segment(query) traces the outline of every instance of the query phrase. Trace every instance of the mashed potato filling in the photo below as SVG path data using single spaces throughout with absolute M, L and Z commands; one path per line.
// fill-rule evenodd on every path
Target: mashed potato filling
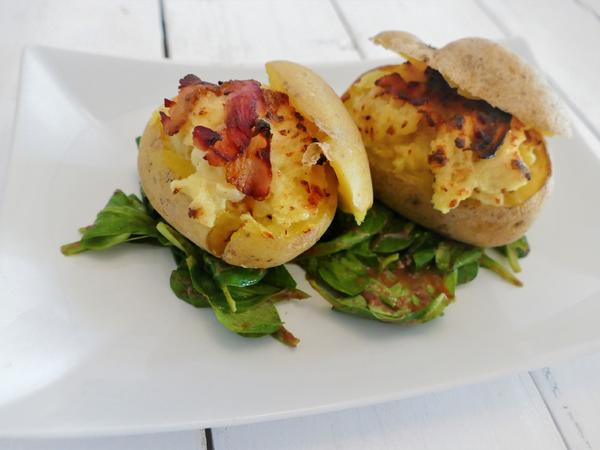
M 177 193 L 182 192 L 192 199 L 189 205 L 189 214 L 198 218 L 199 222 L 208 227 L 213 227 L 219 214 L 227 208 L 227 202 L 239 202 L 246 196 L 237 190 L 234 186 L 227 182 L 225 178 L 224 169 L 220 167 L 211 167 L 205 159 L 201 151 L 195 148 L 191 150 L 191 162 L 195 168 L 195 172 L 183 179 L 179 180 L 173 180 L 170 185 L 173 192 Z
M 537 132 L 524 126 L 520 121 L 480 100 L 463 97 L 446 83 L 439 73 L 418 62 L 408 62 L 402 65 L 381 67 L 363 75 L 344 97 L 344 103 L 358 125 L 368 151 L 376 153 L 378 157 L 371 160 L 371 164 L 385 164 L 394 168 L 399 174 L 432 191 L 433 208 L 446 213 L 470 197 L 488 205 L 509 205 L 513 194 L 531 183 L 538 147 L 544 145 L 543 140 Z
M 226 230 L 229 235 L 247 223 L 252 222 L 263 228 L 264 233 L 284 233 L 293 225 L 316 218 L 321 201 L 329 195 L 328 189 L 333 188 L 327 175 L 328 165 L 321 165 L 318 158 L 305 158 L 306 149 L 312 149 L 325 137 L 312 122 L 295 111 L 285 95 L 260 86 L 264 100 L 264 108 L 259 111 L 260 126 L 267 130 L 270 152 L 266 157 L 270 165 L 271 178 L 266 197 L 258 199 L 244 193 L 227 179 L 225 168 L 208 163 L 211 156 L 204 148 L 199 148 L 193 131 L 199 127 L 225 135 L 228 94 L 209 89 L 197 98 L 177 132 L 169 136 L 163 129 L 164 161 L 175 175 L 170 185 L 173 195 L 185 195 L 190 198 L 189 215 L 210 228 Z M 167 101 L 165 107 L 160 110 L 164 115 L 173 114 L 172 101 Z M 264 149 L 259 149 L 260 157 L 265 158 Z M 255 144 L 253 136 L 248 148 Z M 222 241 L 229 236 L 222 236 Z

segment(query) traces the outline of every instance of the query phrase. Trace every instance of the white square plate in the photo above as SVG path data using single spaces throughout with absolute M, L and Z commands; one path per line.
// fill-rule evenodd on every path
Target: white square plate
M 77 239 L 77 228 L 91 222 L 115 188 L 138 193 L 134 137 L 140 134 L 152 109 L 175 91 L 179 77 L 191 71 L 210 81 L 233 78 L 266 78 L 262 66 L 190 66 L 113 58 L 36 47 L 25 54 L 14 146 L 0 212 L 0 436 L 80 435 L 168 430 L 227 425 L 313 413 L 401 398 L 543 365 L 554 359 L 600 348 L 600 270 L 599 159 L 580 136 L 550 142 L 555 162 L 555 192 L 529 235 L 533 251 L 523 263 L 525 288 L 516 288 L 485 272 L 471 285 L 460 288 L 456 300 L 443 318 L 420 326 L 393 326 L 332 312 L 326 302 L 315 295 L 309 300 L 280 306 L 285 323 L 302 341 L 297 349 L 289 349 L 273 339 L 244 339 L 225 330 L 208 310 L 194 308 L 176 299 L 167 285 L 173 265 L 169 252 L 159 248 L 118 248 L 102 254 L 87 254 L 66 258 L 59 253 L 59 245 Z M 371 61 L 315 67 L 339 91 L 375 63 Z M 313 293 L 303 280 L 299 287 Z M 302 280 L 300 269 L 293 271 Z

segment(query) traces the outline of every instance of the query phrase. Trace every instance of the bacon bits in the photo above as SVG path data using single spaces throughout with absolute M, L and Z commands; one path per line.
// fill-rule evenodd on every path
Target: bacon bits
M 271 133 L 269 123 L 259 117 L 265 115 L 265 100 L 259 83 L 252 80 L 224 82 L 218 87 L 218 95 L 227 95 L 225 106 L 225 126 L 219 133 L 204 126 L 196 126 L 193 131 L 193 142 L 195 146 L 206 152 L 205 158 L 210 165 L 224 167 L 227 181 L 235 186 L 241 192 L 257 200 L 262 200 L 268 197 L 272 175 L 270 157 Z
M 205 158 L 210 165 L 224 167 L 227 181 L 232 184 L 241 192 L 258 200 L 262 200 L 268 197 L 272 175 L 270 157 L 271 132 L 269 123 L 260 118 L 266 115 L 265 95 L 258 82 L 253 80 L 237 80 L 221 82 L 217 85 L 203 81 L 193 74 L 188 74 L 179 81 L 179 94 L 175 100 L 165 99 L 164 104 L 169 110 L 169 115 L 161 110 L 160 117 L 164 132 L 171 136 L 177 133 L 187 121 L 199 98 L 209 92 L 219 96 L 226 96 L 225 111 L 225 127 L 218 132 L 203 126 L 196 126 L 193 131 L 193 144 L 206 152 Z M 288 100 L 269 94 L 268 103 Z
M 169 108 L 169 115 L 161 111 L 160 116 L 165 133 L 171 136 L 177 133 L 186 122 L 189 115 L 192 111 L 199 97 L 208 91 L 217 92 L 219 86 L 201 80 L 194 75 L 189 74 L 180 80 L 179 85 L 179 93 L 176 100 L 165 99 L 165 107 Z
M 195 146 L 199 148 L 204 149 L 214 146 L 216 142 L 222 139 L 221 135 L 214 131 L 209 128 L 202 126 L 196 126 L 193 131 L 193 142 Z

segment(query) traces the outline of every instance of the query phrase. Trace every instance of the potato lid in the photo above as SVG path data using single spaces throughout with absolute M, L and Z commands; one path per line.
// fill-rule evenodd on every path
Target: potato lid
M 483 38 L 465 38 L 454 41 L 439 49 L 429 46 L 410 33 L 399 31 L 385 31 L 372 38 L 373 42 L 397 53 L 408 59 L 421 61 L 440 72 L 449 84 L 457 87 L 468 96 L 485 100 L 489 104 L 513 115 L 524 123 L 537 129 L 547 135 L 570 135 L 570 124 L 563 106 L 542 75 L 537 70 L 522 59 L 499 44 Z
M 271 87 L 288 95 L 291 104 L 302 114 L 314 122 L 320 130 L 327 134 L 328 139 L 322 146 L 322 151 L 334 170 L 338 180 L 338 190 L 341 209 L 354 215 L 357 223 L 361 223 L 373 202 L 373 191 L 367 156 L 359 130 L 338 96 L 326 82 L 311 70 L 301 65 L 287 61 L 273 61 L 265 64 Z

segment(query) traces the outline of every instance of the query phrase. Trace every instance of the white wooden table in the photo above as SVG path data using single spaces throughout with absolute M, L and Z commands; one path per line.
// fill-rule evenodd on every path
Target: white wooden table
M 384 28 L 410 30 L 436 46 L 461 36 L 476 35 L 495 39 L 518 35 L 529 43 L 538 61 L 579 118 L 575 125 L 593 148 L 600 152 L 600 54 L 600 0 L 511 0 L 500 2 L 489 0 L 436 1 L 384 0 L 223 0 L 0 0 L 0 143 L 0 168 L 10 146 L 22 48 L 26 45 L 41 44 L 132 57 L 163 57 L 193 62 L 254 61 L 283 58 L 304 62 L 357 60 L 390 56 L 366 39 Z M 565 449 L 600 449 L 600 354 L 562 364 L 485 383 L 392 403 L 303 418 L 235 427 L 151 435 L 85 439 L 21 440 L 0 441 L 0 449 L 39 450 L 111 450 L 284 449 Z

